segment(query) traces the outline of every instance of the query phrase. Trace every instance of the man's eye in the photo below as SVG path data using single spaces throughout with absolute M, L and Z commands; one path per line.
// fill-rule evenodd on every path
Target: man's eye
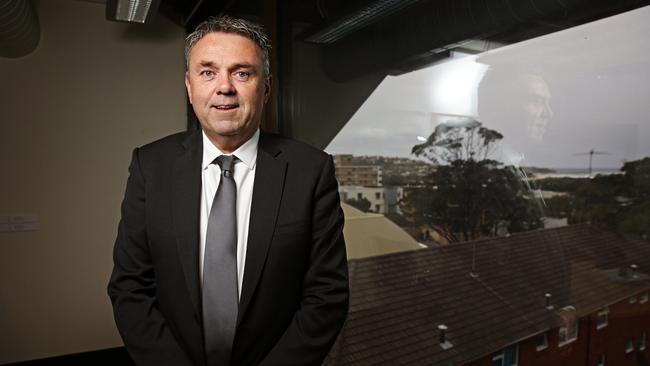
M 214 76 L 214 72 L 210 70 L 204 70 L 200 72 L 200 75 L 207 77 L 212 77 Z
M 248 78 L 250 74 L 247 72 L 243 71 L 239 71 L 235 73 L 235 76 L 240 79 L 246 79 Z

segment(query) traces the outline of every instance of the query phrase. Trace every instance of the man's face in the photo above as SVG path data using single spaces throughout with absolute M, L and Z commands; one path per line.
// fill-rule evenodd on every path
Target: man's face
M 538 142 L 541 142 L 546 132 L 547 125 L 553 114 L 550 104 L 551 94 L 546 82 L 542 77 L 535 75 L 527 75 L 525 79 L 527 84 L 526 87 L 528 93 L 524 97 L 522 105 L 527 116 L 526 120 L 529 137 Z
M 251 137 L 260 125 L 263 107 L 269 97 L 271 77 L 265 78 L 263 72 L 262 51 L 253 41 L 241 35 L 228 33 L 210 33 L 197 42 L 191 51 L 185 81 L 190 101 L 203 129 L 212 142 L 224 152 L 232 152 Z

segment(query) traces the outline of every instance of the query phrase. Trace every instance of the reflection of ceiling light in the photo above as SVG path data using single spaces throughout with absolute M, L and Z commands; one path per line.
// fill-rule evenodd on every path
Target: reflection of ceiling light
M 420 1 L 421 0 L 377 0 L 365 7 L 349 14 L 305 37 L 304 41 L 323 44 L 328 43 L 332 43 L 344 37 L 377 21 L 401 10 Z
M 161 0 L 107 0 L 106 7 L 106 16 L 108 20 L 138 23 L 144 23 L 149 22 L 157 11 L 160 1 Z
M 428 140 L 425 137 L 421 136 L 417 136 L 416 138 L 417 140 L 422 142 L 426 142 Z

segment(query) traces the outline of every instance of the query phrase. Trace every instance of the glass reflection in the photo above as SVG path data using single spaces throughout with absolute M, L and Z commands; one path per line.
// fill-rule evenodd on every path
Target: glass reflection
M 351 263 L 353 278 L 351 313 L 342 337 L 340 355 L 351 355 L 359 364 L 393 364 L 419 356 L 411 364 L 485 365 L 505 362 L 509 347 L 520 347 L 507 362 L 523 365 L 585 364 L 577 349 L 587 349 L 594 354 L 608 354 L 610 364 L 624 364 L 624 343 L 611 341 L 611 334 L 621 334 L 645 341 L 650 309 L 645 302 L 628 300 L 647 298 L 650 268 L 650 143 L 650 103 L 650 48 L 644 47 L 650 34 L 649 9 L 477 55 L 456 55 L 448 61 L 398 77 L 387 77 L 327 149 L 334 154 L 348 153 L 349 166 L 368 167 L 382 174 L 381 184 L 364 188 L 360 181 L 347 180 L 340 192 L 355 192 L 358 202 L 366 191 L 398 189 L 400 200 L 392 212 L 369 212 L 364 215 L 384 215 L 426 249 L 404 246 L 394 247 L 391 256 L 358 255 Z M 435 343 L 438 324 L 446 324 L 451 351 Z M 411 341 L 394 347 L 380 342 L 395 333 Z M 367 247 L 381 234 L 386 224 L 364 232 Z M 609 324 L 598 330 L 597 315 L 607 307 Z M 646 354 L 638 352 L 635 357 L 646 360 Z

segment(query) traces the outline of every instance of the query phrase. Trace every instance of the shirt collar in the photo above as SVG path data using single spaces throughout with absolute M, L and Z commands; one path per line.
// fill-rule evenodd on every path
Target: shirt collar
M 260 131 L 258 128 L 254 135 L 231 154 L 236 156 L 241 161 L 251 170 L 255 168 L 257 154 Z M 210 140 L 205 133 L 206 132 L 202 130 L 203 150 L 202 170 L 206 170 L 218 156 L 224 155 Z

